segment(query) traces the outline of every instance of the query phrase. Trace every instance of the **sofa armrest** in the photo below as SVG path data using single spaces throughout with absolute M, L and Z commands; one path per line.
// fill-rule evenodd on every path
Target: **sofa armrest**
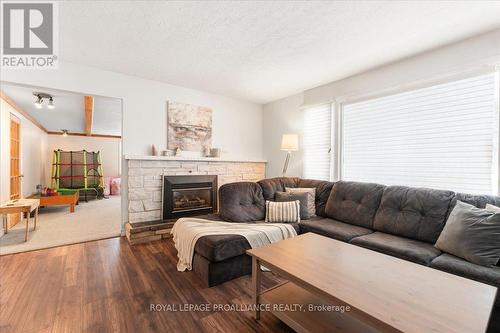
M 257 183 L 251 182 L 235 182 L 222 185 L 219 190 L 219 215 L 223 220 L 233 222 L 246 222 L 262 220 L 265 218 L 265 202 L 261 188 Z

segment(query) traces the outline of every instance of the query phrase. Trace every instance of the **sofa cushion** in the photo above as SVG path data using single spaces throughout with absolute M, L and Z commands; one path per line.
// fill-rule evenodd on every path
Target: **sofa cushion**
M 455 206 L 435 245 L 441 251 L 449 253 L 467 260 L 473 263 L 486 266 L 495 265 L 500 261 L 500 213 L 492 212 L 483 208 L 478 208 L 472 205 L 459 201 L 458 200 Z
M 263 192 L 264 199 L 267 200 L 274 201 L 275 197 L 275 193 L 278 191 L 283 192 L 285 191 L 285 187 L 297 187 L 297 183 L 299 182 L 299 178 L 293 177 L 275 177 L 277 178 L 264 179 L 257 182 L 261 187 Z
M 374 219 L 373 229 L 384 232 L 427 242 L 434 243 L 437 239 L 444 226 L 448 209 L 454 193 L 449 191 L 401 186 L 388 186 L 384 191 L 381 202 Z
M 307 197 L 307 205 L 308 215 L 311 216 L 315 216 L 316 214 L 315 197 L 316 199 L 316 188 L 301 188 L 297 187 L 295 188 L 285 187 L 285 191 L 288 193 L 306 193 Z M 276 192 L 275 197 L 276 200 L 276 195 L 280 192 Z
M 368 235 L 353 238 L 350 243 L 383 253 L 406 260 L 425 265 L 429 265 L 433 259 L 442 253 L 432 245 L 427 243 L 380 232 L 375 232 Z
M 226 259 L 235 257 L 246 253 L 246 250 L 251 248 L 250 245 L 244 236 L 233 234 L 229 234 L 227 235 L 209 235 L 200 237 L 195 245 L 195 252 L 198 254 L 211 261 L 216 262 L 222 261 Z M 296 223 L 292 224 L 298 234 L 299 230 L 299 225 Z M 264 223 L 263 221 L 259 221 L 256 223 Z
M 270 223 L 300 223 L 300 203 L 299 199 L 294 201 L 288 201 L 280 202 L 270 201 L 266 201 L 266 213 L 265 222 Z
M 320 180 L 300 179 L 298 182 L 297 187 L 302 188 L 312 188 L 312 187 L 316 188 L 315 207 L 316 205 L 316 215 L 326 217 L 325 210 L 326 204 L 329 197 L 331 191 L 335 183 L 333 182 L 324 181 Z
M 333 219 L 317 217 L 306 221 L 301 221 L 300 225 L 300 229 L 301 233 L 311 232 L 335 239 L 347 242 L 353 238 L 372 233 L 373 231 L 369 229 L 358 226 L 353 225 L 344 223 Z
M 295 193 L 293 192 L 276 192 L 275 199 L 277 202 L 281 202 L 294 201 L 298 200 L 300 205 L 300 220 L 306 220 L 310 218 L 308 207 L 308 193 L 304 192 Z M 267 210 L 267 201 L 266 204 L 266 217 L 268 213 Z
M 333 187 L 326 205 L 326 215 L 329 217 L 339 221 L 360 226 L 367 228 L 371 228 L 373 224 L 373 219 L 380 202 L 385 186 L 379 184 L 354 182 L 338 181 Z
M 237 222 L 244 222 L 260 220 L 264 219 L 265 215 L 265 201 L 263 196 L 261 187 L 257 184 L 253 182 L 236 182 L 222 185 L 219 190 L 219 213 L 221 218 L 226 221 Z
M 432 260 L 430 267 L 441 270 L 446 272 L 464 277 L 494 286 L 500 289 L 500 267 L 490 266 L 490 267 L 474 264 L 460 258 L 446 253 L 444 253 Z M 500 306 L 500 294 L 498 294 L 496 304 Z
M 486 209 L 488 211 L 496 213 L 500 213 L 500 207 L 489 204 L 486 204 L 485 210 Z
M 457 201 L 458 200 L 475 206 L 479 208 L 485 208 L 487 203 L 489 204 L 500 207 L 500 196 L 482 195 L 477 195 L 462 193 L 456 193 L 454 198 L 453 198 L 448 211 L 448 215 L 451 213 Z M 500 267 L 500 262 L 496 265 Z M 499 294 L 500 296 L 500 291 Z

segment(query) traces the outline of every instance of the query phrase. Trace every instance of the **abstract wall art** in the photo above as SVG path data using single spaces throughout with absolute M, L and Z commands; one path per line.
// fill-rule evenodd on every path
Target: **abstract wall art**
M 178 148 L 182 151 L 199 152 L 203 152 L 206 147 L 211 148 L 212 130 L 212 109 L 205 107 L 188 104 L 169 101 L 167 104 L 167 119 L 168 124 L 167 133 L 167 147 L 174 150 Z

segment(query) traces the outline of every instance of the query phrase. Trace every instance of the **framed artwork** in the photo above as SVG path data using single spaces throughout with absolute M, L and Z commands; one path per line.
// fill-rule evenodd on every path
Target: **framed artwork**
M 203 152 L 205 147 L 211 147 L 212 131 L 212 109 L 205 107 L 182 103 L 167 101 L 167 148 L 174 150 L 178 148 L 182 151 L 199 152 Z

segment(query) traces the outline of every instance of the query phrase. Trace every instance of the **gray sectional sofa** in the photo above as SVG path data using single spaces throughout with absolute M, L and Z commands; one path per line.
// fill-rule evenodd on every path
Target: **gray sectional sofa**
M 274 200 L 274 196 L 277 191 L 285 191 L 285 187 L 316 187 L 316 216 L 294 226 L 299 233 L 312 232 L 416 263 L 495 286 L 500 288 L 500 267 L 489 267 L 477 265 L 439 250 L 433 246 L 442 231 L 449 214 L 458 200 L 483 208 L 489 203 L 500 207 L 500 197 L 455 193 L 450 191 L 400 186 L 386 186 L 378 184 L 340 181 L 335 183 L 331 182 L 293 178 L 274 178 L 262 180 L 257 183 L 247 182 L 234 183 L 223 185 L 219 191 L 219 214 L 207 218 L 236 222 L 263 222 L 265 215 L 265 200 Z M 244 252 L 251 247 L 243 236 L 236 235 L 204 236 L 197 241 L 193 263 L 193 270 L 204 282 L 207 286 L 213 286 L 237 277 L 251 273 L 251 259 Z M 496 326 L 500 321 L 500 293 L 498 293 L 494 315 Z

